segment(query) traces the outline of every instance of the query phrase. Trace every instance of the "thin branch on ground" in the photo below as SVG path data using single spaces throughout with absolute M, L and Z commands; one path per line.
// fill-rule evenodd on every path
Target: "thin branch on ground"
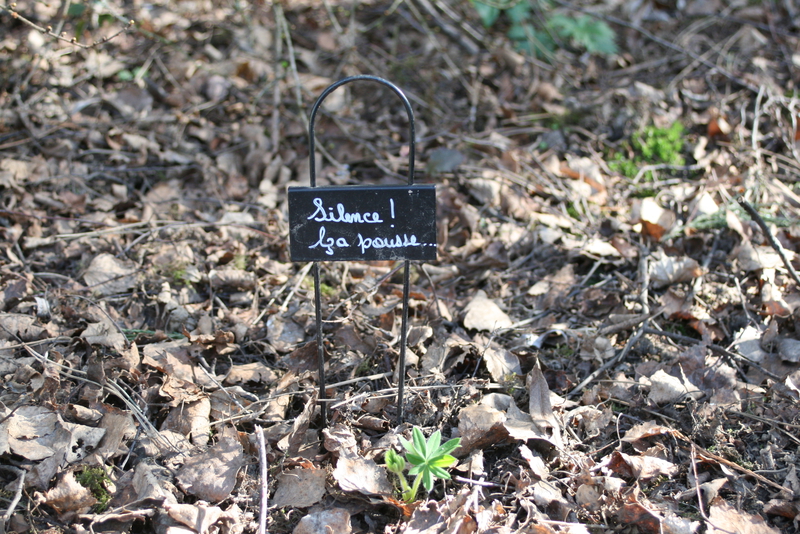
M 258 443 L 260 470 L 260 498 L 259 525 L 258 534 L 267 534 L 266 521 L 267 523 L 268 497 L 268 469 L 266 445 L 263 428 L 256 424 L 255 431 Z
M 21 499 L 24 488 L 24 483 L 27 472 L 23 469 L 8 465 L 0 465 L 1 468 L 14 473 L 18 476 L 15 489 L 14 490 L 14 495 L 9 505 L 0 522 L 0 534 L 4 534 L 7 524 L 14 512 Z
M 480 50 L 474 42 L 457 28 L 444 21 L 429 0 L 416 0 L 423 9 L 431 18 L 443 32 L 460 45 L 469 55 L 477 55 Z
M 738 198 L 738 202 L 758 225 L 761 229 L 765 237 L 771 246 L 777 253 L 781 259 L 784 265 L 797 285 L 800 286 L 800 278 L 785 253 L 785 250 L 773 235 L 762 217 L 752 205 L 742 198 Z
M 756 362 L 742 355 L 737 354 L 715 344 L 707 344 L 706 346 L 712 351 L 751 366 L 755 368 L 767 376 L 779 381 L 783 380 L 777 375 L 764 368 Z M 692 345 L 702 343 L 702 340 L 685 336 L 648 327 L 643 330 L 645 334 L 667 337 L 677 342 Z
M 568 393 L 566 397 L 571 397 L 580 394 L 583 390 L 588 385 L 604 372 L 614 366 L 626 356 L 631 349 L 639 340 L 649 325 L 650 317 L 649 305 L 648 301 L 649 297 L 649 268 L 647 259 L 650 253 L 642 245 L 639 252 L 640 256 L 638 271 L 641 288 L 639 298 L 643 314 L 647 316 L 642 322 L 642 326 L 629 338 L 624 348 L 616 355 L 588 376 L 579 384 Z
M 110 36 L 104 37 L 98 41 L 95 41 L 90 44 L 84 44 L 79 42 L 76 37 L 69 38 L 62 34 L 56 33 L 51 26 L 43 27 L 33 22 L 19 13 L 15 8 L 15 4 L 8 5 L 4 4 L 0 4 L 0 11 L 4 11 L 10 14 L 13 19 L 18 20 L 43 34 L 65 43 L 84 49 L 90 49 L 106 43 L 112 40 L 121 34 L 126 32 L 135 25 L 135 20 L 130 20 L 127 26 Z

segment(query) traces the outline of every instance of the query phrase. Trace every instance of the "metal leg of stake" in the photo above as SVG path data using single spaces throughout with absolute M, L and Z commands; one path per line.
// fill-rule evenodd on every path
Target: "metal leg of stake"
M 400 350 L 398 365 L 398 373 L 397 420 L 398 425 L 403 424 L 404 414 L 403 410 L 404 402 L 404 392 L 405 376 L 406 354 L 407 336 L 409 296 L 410 276 L 409 272 L 410 268 L 410 264 L 409 260 L 404 260 L 404 278 L 403 297 L 402 306 L 403 304 L 401 327 Z
M 409 121 L 409 160 L 408 183 L 411 187 L 414 183 L 415 155 L 416 151 L 415 144 L 415 121 L 410 103 L 405 95 L 398 87 L 384 79 L 369 75 L 358 75 L 339 80 L 325 89 L 312 107 L 309 124 L 309 162 L 310 186 L 316 188 L 315 138 L 315 120 L 317 112 L 323 101 L 329 94 L 342 85 L 359 80 L 366 80 L 378 82 L 388 87 L 401 99 L 407 113 Z M 403 405 L 405 374 L 405 362 L 408 319 L 409 281 L 409 261 L 404 259 L 404 275 L 403 308 L 401 340 L 400 354 L 398 364 L 399 375 L 398 386 L 398 424 L 403 422 Z M 314 276 L 319 378 L 321 412 L 323 420 L 323 425 L 327 425 L 327 409 L 324 373 L 324 356 L 323 337 L 321 314 L 321 303 L 318 262 L 314 262 Z
M 326 396 L 325 373 L 324 368 L 325 362 L 323 340 L 323 329 L 321 315 L 321 297 L 320 286 L 319 263 L 314 261 L 313 268 L 313 272 L 315 296 L 315 313 L 317 333 L 318 369 L 319 394 L 318 399 L 320 406 L 323 426 L 327 426 L 327 407 Z

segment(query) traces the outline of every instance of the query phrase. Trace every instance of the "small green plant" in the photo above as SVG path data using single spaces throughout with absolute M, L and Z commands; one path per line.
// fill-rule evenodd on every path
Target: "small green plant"
M 623 154 L 623 151 L 617 152 L 610 158 L 609 166 L 612 170 L 632 179 L 636 177 L 641 167 L 646 165 L 661 164 L 680 166 L 685 165 L 685 159 L 682 154 L 684 143 L 683 133 L 684 129 L 681 123 L 675 122 L 668 128 L 658 128 L 654 126 L 649 126 L 642 132 L 633 136 L 629 144 L 623 145 L 634 157 Z M 651 171 L 644 174 L 645 181 L 652 181 L 653 177 Z
M 432 489 L 435 478 L 446 480 L 451 478 L 448 472 L 443 469 L 453 465 L 457 460 L 449 454 L 460 445 L 461 438 L 454 438 L 441 445 L 441 433 L 437 429 L 426 442 L 422 432 L 417 426 L 412 429 L 412 443 L 400 437 L 401 443 L 406 450 L 406 459 L 396 453 L 393 449 L 389 449 L 386 454 L 386 466 L 389 471 L 396 474 L 400 480 L 402 491 L 402 499 L 409 503 L 414 501 L 421 482 L 429 493 Z M 409 485 L 403 473 L 406 467 L 406 460 L 413 466 L 409 471 L 408 475 L 415 475 L 413 485 Z
M 235 268 L 239 270 L 246 270 L 247 266 L 247 255 L 243 254 L 235 254 L 232 263 Z
M 106 486 L 106 482 L 109 480 L 107 475 L 101 467 L 89 467 L 75 474 L 75 478 L 80 485 L 90 490 L 97 501 L 95 508 L 95 512 L 101 512 L 106 509 L 111 498 L 111 495 Z
M 570 202 L 566 207 L 567 213 L 571 218 L 578 220 L 582 220 L 583 218 L 580 212 L 576 207 L 574 203 Z
M 334 298 L 337 294 L 337 290 L 333 287 L 325 283 L 320 283 L 320 291 L 322 295 L 328 298 Z
M 190 282 L 187 270 L 189 264 L 184 261 L 173 261 L 156 268 L 157 272 L 168 279 L 172 284 L 177 286 L 190 285 Z
M 616 53 L 615 32 L 604 22 L 587 15 L 575 17 L 561 13 L 554 13 L 544 17 L 544 23 L 536 25 L 532 13 L 534 2 L 543 10 L 550 7 L 548 0 L 507 0 L 503 1 L 485 0 L 471 0 L 485 28 L 491 28 L 502 14 L 508 19 L 510 25 L 507 35 L 518 49 L 544 57 L 551 56 L 557 47 L 555 39 L 560 39 L 574 47 L 595 54 L 612 55 Z

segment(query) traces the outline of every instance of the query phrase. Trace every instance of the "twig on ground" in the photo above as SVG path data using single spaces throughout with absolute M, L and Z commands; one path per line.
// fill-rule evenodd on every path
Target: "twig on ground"
M 273 109 L 271 120 L 271 132 L 272 150 L 277 151 L 280 144 L 280 114 L 281 92 L 280 81 L 285 77 L 285 70 L 281 61 L 283 50 L 282 24 L 276 24 L 274 37 L 275 41 L 275 60 L 274 62 L 275 76 L 272 99 Z M 274 4 L 275 17 L 278 21 L 278 12 L 283 9 L 278 2 Z
M 663 307 L 659 307 L 654 313 L 648 314 L 639 314 L 633 317 L 627 319 L 619 323 L 610 325 L 602 328 L 597 331 L 597 335 L 602 336 L 606 336 L 632 328 L 642 323 L 646 320 L 659 315 L 663 311 Z
M 267 534 L 266 523 L 267 519 L 268 499 L 268 470 L 266 444 L 262 426 L 256 425 L 255 430 L 258 443 L 259 458 L 260 464 L 260 495 L 259 530 L 259 534 Z
M 4 4 L 0 4 L 0 10 L 9 13 L 13 19 L 18 20 L 43 34 L 51 37 L 55 39 L 78 47 L 84 49 L 90 49 L 105 43 L 115 38 L 119 35 L 129 30 L 135 24 L 135 20 L 130 20 L 127 26 L 123 28 L 111 36 L 105 37 L 98 41 L 95 41 L 90 44 L 85 44 L 78 42 L 76 36 L 70 39 L 61 34 L 54 32 L 51 26 L 46 27 L 39 26 L 16 11 L 13 3 L 11 6 Z
M 481 480 L 476 480 L 455 475 L 457 476 L 452 477 L 454 481 L 481 487 L 492 488 L 503 488 L 504 486 L 494 483 Z
M 281 313 L 285 312 L 288 308 L 289 303 L 305 279 L 308 273 L 314 264 L 313 262 L 309 262 L 300 270 L 296 276 L 297 281 L 295 283 L 287 296 L 284 300 L 279 309 Z
M 727 410 L 728 413 L 741 417 L 749 418 L 769 425 L 778 431 L 784 434 L 795 443 L 800 444 L 800 438 L 780 427 L 779 425 L 783 425 L 789 428 L 800 429 L 800 425 L 795 425 L 793 424 L 766 418 L 743 412 L 736 410 Z
M 698 164 L 690 165 L 660 164 L 652 164 L 641 167 L 632 181 L 633 184 L 638 184 L 642 177 L 648 172 L 657 170 L 668 169 L 684 171 L 691 171 L 702 170 L 703 166 Z
M 10 519 L 16 507 L 21 499 L 24 487 L 24 482 L 27 472 L 23 469 L 8 465 L 0 465 L 1 468 L 14 473 L 18 476 L 14 495 L 5 513 L 0 521 L 0 534 L 5 534 L 6 525 Z
M 763 156 L 760 146 L 758 142 L 760 138 L 759 130 L 760 120 L 762 109 L 761 104 L 766 87 L 763 84 L 758 90 L 757 96 L 755 101 L 754 116 L 752 120 L 751 147 L 752 150 L 755 155 L 756 165 L 756 170 L 759 176 L 763 176 Z
M 650 254 L 645 247 L 640 246 L 640 259 L 638 269 L 639 279 L 642 287 L 640 292 L 639 299 L 642 306 L 643 314 L 648 316 L 643 320 L 641 327 L 631 336 L 623 349 L 616 355 L 588 376 L 579 384 L 568 393 L 566 397 L 571 397 L 577 395 L 588 385 L 604 372 L 622 360 L 639 340 L 648 326 L 650 319 L 649 300 L 649 267 L 647 259 Z
M 474 56 L 478 54 L 480 50 L 478 46 L 468 37 L 457 28 L 444 21 L 429 0 L 415 0 L 445 34 L 456 42 L 469 54 Z
M 426 268 L 426 264 L 420 264 L 420 268 L 428 281 L 429 282 L 433 298 L 434 304 L 436 308 L 437 315 L 441 320 L 442 316 L 441 309 L 435 287 L 432 279 Z
M 776 251 L 795 282 L 800 287 L 800 278 L 788 259 L 782 246 L 772 234 L 763 218 L 752 205 L 742 198 L 738 198 L 738 202 L 758 225 L 771 246 Z
M 92 299 L 75 294 L 69 295 L 69 296 L 83 300 L 87 302 L 99 310 L 107 319 L 117 330 L 119 334 L 121 334 L 124 340 L 125 349 L 129 349 L 131 345 L 127 338 L 123 329 L 112 318 L 106 310 L 96 302 Z
M 706 513 L 703 501 L 703 496 L 698 477 L 698 473 L 696 464 L 697 452 L 694 443 L 691 444 L 690 456 L 695 489 L 700 513 L 707 523 L 713 526 L 715 530 L 719 530 L 730 534 L 734 534 L 734 533 L 721 528 L 711 523 L 710 519 Z
M 86 383 L 115 396 L 121 400 L 131 412 L 152 442 L 163 450 L 170 449 L 177 452 L 174 446 L 164 438 L 151 422 L 147 418 L 140 408 L 124 390 L 114 380 L 106 380 L 103 384 L 87 378 L 85 371 L 74 369 L 49 359 L 46 354 L 41 354 L 31 349 L 29 344 L 23 342 L 22 346 L 27 352 L 43 365 L 54 365 L 60 374 L 68 378 Z
M 691 449 L 693 454 L 699 453 L 699 456 L 704 456 L 717 462 L 756 479 L 761 482 L 773 488 L 786 493 L 789 498 L 793 498 L 794 492 L 790 489 L 775 482 L 736 463 L 710 452 L 703 448 L 698 446 L 687 437 L 678 431 L 676 431 L 676 436 L 681 438 L 691 445 Z
M 296 103 L 298 107 L 298 114 L 303 123 L 305 129 L 308 131 L 309 125 L 309 119 L 304 110 L 304 106 L 302 92 L 302 83 L 299 76 L 295 57 L 295 53 L 289 26 L 282 7 L 277 2 L 275 5 L 275 13 L 276 25 L 278 25 L 287 45 L 288 57 L 291 72 L 294 79 L 294 88 Z M 334 158 L 322 145 L 318 143 L 315 148 L 333 165 L 338 168 L 342 168 L 344 166 Z M 309 157 L 316 157 L 312 153 Z
M 708 344 L 707 347 L 714 352 L 754 367 L 767 376 L 781 382 L 782 378 L 759 365 L 758 363 L 744 356 L 732 352 L 716 344 Z M 644 329 L 644 334 L 656 335 L 666 337 L 678 342 L 692 345 L 703 342 L 701 340 L 685 336 L 648 327 Z

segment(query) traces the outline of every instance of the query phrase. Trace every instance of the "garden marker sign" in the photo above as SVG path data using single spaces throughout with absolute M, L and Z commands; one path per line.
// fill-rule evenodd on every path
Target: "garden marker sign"
M 397 412 L 398 423 L 402 422 L 409 292 L 409 261 L 414 260 L 436 260 L 436 208 L 435 187 L 431 185 L 414 185 L 415 143 L 415 122 L 409 101 L 401 90 L 389 81 L 374 76 L 362 75 L 345 78 L 327 87 L 318 98 L 311 111 L 309 126 L 309 153 L 310 187 L 290 187 L 288 194 L 290 237 L 290 253 L 292 261 L 313 261 L 318 360 L 319 390 L 323 421 L 327 420 L 319 272 L 318 261 L 347 261 L 404 260 L 404 276 L 400 352 L 397 366 L 399 370 Z M 409 143 L 408 184 L 404 186 L 356 186 L 316 187 L 315 148 L 315 118 L 320 105 L 329 94 L 342 85 L 359 80 L 378 82 L 388 87 L 398 95 L 404 104 L 409 122 Z

